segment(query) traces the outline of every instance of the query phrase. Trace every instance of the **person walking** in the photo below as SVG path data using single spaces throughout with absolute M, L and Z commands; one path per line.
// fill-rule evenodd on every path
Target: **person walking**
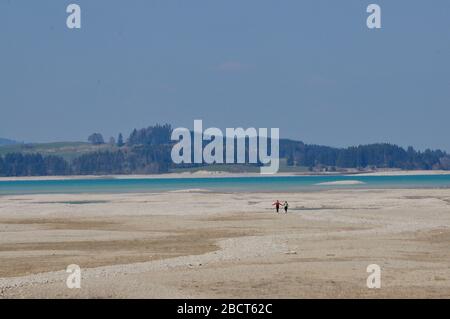
M 276 212 L 277 214 L 279 211 L 279 207 L 280 209 L 281 203 L 278 201 L 280 200 L 275 200 L 277 201 L 273 203 L 272 206 L 275 206 Z
M 284 206 L 285 213 L 287 214 L 289 205 L 287 201 L 285 201 L 283 206 Z

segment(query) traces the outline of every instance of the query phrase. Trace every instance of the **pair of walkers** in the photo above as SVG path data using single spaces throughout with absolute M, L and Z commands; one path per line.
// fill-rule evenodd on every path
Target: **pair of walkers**
M 283 206 L 285 211 L 285 213 L 287 213 L 289 205 L 287 201 L 283 202 L 285 203 L 283 204 L 278 200 L 271 205 L 275 206 L 276 211 L 278 214 L 280 206 Z

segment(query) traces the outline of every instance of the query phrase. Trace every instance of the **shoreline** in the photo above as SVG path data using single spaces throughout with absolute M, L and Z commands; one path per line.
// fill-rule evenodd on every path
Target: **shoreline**
M 387 171 L 359 172 L 351 173 L 347 172 L 343 173 L 335 172 L 313 173 L 279 173 L 272 175 L 266 175 L 258 173 L 230 173 L 218 171 L 199 171 L 191 173 L 171 173 L 155 174 L 141 175 L 137 174 L 123 175 L 78 175 L 56 176 L 34 176 L 12 177 L 0 177 L 0 182 L 5 181 L 48 181 L 71 180 L 113 179 L 170 179 L 193 178 L 225 178 L 248 177 L 280 177 L 303 176 L 407 176 L 430 175 L 450 175 L 450 171 L 438 170 L 407 170 L 403 171 L 399 170 L 391 170 Z
M 267 193 L 217 194 L 212 197 L 209 193 L 113 194 L 61 194 L 14 196 L 0 202 L 1 217 L 0 222 L 0 298 L 289 298 L 359 298 L 450 297 L 449 252 L 446 248 L 450 234 L 450 217 L 447 213 L 450 200 L 450 189 L 399 190 L 344 190 L 316 193 Z M 367 266 L 374 263 L 383 269 L 383 289 L 366 289 Z M 82 289 L 66 289 L 66 266 L 77 264 L 82 270 Z M 289 214 L 275 214 L 272 203 L 275 197 L 290 203 Z

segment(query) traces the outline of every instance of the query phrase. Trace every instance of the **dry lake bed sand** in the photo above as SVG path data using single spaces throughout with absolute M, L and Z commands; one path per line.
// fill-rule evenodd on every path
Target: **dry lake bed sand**
M 0 298 L 242 298 L 375 298 L 450 297 L 450 189 L 342 190 L 296 193 L 212 193 L 198 190 L 182 192 L 127 194 L 29 195 L 0 197 Z M 65 267 L 75 263 L 82 268 L 81 289 L 67 289 Z M 367 289 L 368 264 L 378 264 L 381 268 L 381 289 Z M 275 199 L 286 200 L 291 204 L 289 214 L 275 214 L 271 205 Z

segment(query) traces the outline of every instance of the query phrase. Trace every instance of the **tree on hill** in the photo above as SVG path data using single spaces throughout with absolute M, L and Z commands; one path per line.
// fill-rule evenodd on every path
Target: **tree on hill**
M 124 146 L 123 136 L 122 133 L 119 133 L 117 141 L 117 146 L 120 147 Z
M 96 145 L 104 144 L 104 140 L 102 135 L 99 133 L 93 133 L 95 134 L 91 134 L 88 138 L 88 140 L 91 144 Z
M 171 125 L 167 124 L 161 125 L 157 124 L 157 125 L 142 129 L 138 130 L 134 129 L 130 135 L 127 142 L 128 146 L 137 145 L 159 145 L 168 144 L 171 142 L 171 138 L 172 130 Z
M 59 175 L 65 175 L 70 173 L 70 168 L 68 163 L 63 158 L 56 156 L 44 156 L 38 153 L 34 154 L 7 153 L 4 158 L 0 157 L 0 176 L 36 176 Z

